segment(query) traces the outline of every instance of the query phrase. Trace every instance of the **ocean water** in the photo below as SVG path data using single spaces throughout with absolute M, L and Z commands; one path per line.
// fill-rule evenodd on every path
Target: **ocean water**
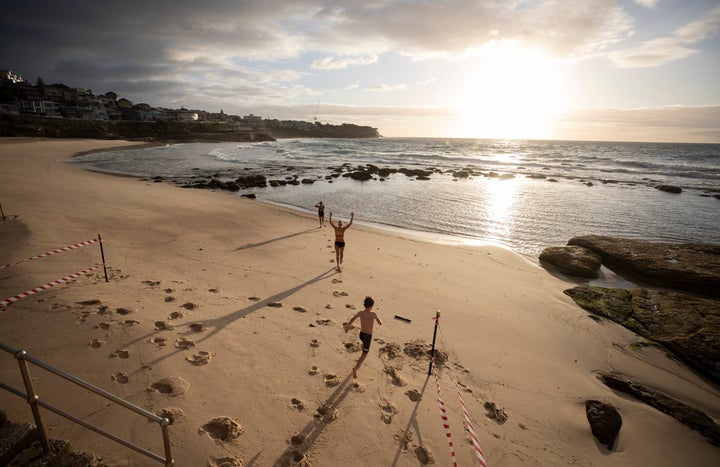
M 310 179 L 315 183 L 241 190 L 237 195 L 254 193 L 259 201 L 282 204 L 310 212 L 321 199 L 337 219 L 348 219 L 351 211 L 355 211 L 355 221 L 419 234 L 434 241 L 453 243 L 500 243 L 523 255 L 536 258 L 544 247 L 564 245 L 573 236 L 596 234 L 670 242 L 699 242 L 720 244 L 720 144 L 692 144 L 401 138 L 373 139 L 288 139 L 258 143 L 193 143 L 101 152 L 75 157 L 72 161 L 89 169 L 139 177 L 159 177 L 178 184 L 213 176 L 225 181 L 252 174 L 264 174 L 270 179 Z M 429 180 L 420 180 L 398 173 L 362 182 L 337 175 L 368 164 L 382 168 L 435 169 Z M 682 194 L 673 194 L 656 189 L 661 184 L 682 187 Z M 452 176 L 455 171 L 470 169 L 475 175 L 466 178 Z

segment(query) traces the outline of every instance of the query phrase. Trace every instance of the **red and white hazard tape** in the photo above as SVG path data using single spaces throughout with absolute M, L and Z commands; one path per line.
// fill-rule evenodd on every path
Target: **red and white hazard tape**
M 100 267 L 100 265 L 97 265 L 69 275 L 62 278 L 37 287 L 4 300 L 0 301 L 0 307 L 8 305 L 21 299 L 63 283 L 71 281 L 82 275 L 83 275 Z
M 452 380 L 455 386 L 461 405 L 466 425 L 471 437 L 474 448 L 475 455 L 481 466 L 488 467 L 477 437 L 474 430 L 467 407 L 463 398 L 458 384 L 451 369 L 450 371 Z
M 451 455 L 452 463 L 453 467 L 457 467 L 456 457 L 448 420 L 447 414 L 441 393 L 439 380 L 436 368 L 435 362 L 433 360 L 432 366 L 435 377 L 437 388 L 438 396 L 438 400 L 440 411 L 441 417 L 445 431 Z
M 75 249 L 83 247 L 98 242 L 98 239 L 92 239 L 87 241 L 81 242 L 71 245 L 57 249 L 35 256 L 24 259 L 11 264 L 8 264 L 0 266 L 0 269 L 9 267 L 14 266 L 21 263 L 35 259 L 39 259 L 45 257 L 55 254 L 69 251 Z
M 448 365 L 450 377 L 456 389 L 462 408 L 463 414 L 467 429 L 471 437 L 474 450 L 475 456 L 482 467 L 487 467 L 487 463 L 485 459 L 472 423 L 469 412 L 461 393 L 457 379 L 452 369 L 452 365 Z M 444 336 L 442 334 L 442 330 L 440 330 L 441 339 L 444 340 Z M 439 328 L 439 319 L 436 324 Z

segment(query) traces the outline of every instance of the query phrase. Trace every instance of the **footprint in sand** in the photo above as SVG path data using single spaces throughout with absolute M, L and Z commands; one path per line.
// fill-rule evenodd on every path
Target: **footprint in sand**
M 204 351 L 199 351 L 198 353 L 191 356 L 186 357 L 185 359 L 192 364 L 198 366 L 204 365 L 208 363 L 216 354 L 210 352 Z
M 381 418 L 384 423 L 390 424 L 394 415 L 398 413 L 398 408 L 388 401 L 384 401 L 384 403 L 380 405 L 381 413 Z
M 433 453 L 427 447 L 419 446 L 414 449 L 414 452 L 419 462 L 424 465 L 435 464 L 435 459 Z
M 497 421 L 498 424 L 504 424 L 508 417 L 506 413 L 503 409 L 499 407 L 493 402 L 484 402 L 483 406 L 487 411 L 486 415 L 487 417 Z
M 316 348 L 320 346 L 320 341 L 317 339 L 312 339 L 311 343 L 310 341 L 310 346 Z
M 162 418 L 167 418 L 171 426 L 176 422 L 182 417 L 184 416 L 184 412 L 181 408 L 173 407 L 168 407 L 160 410 L 156 412 L 156 415 Z
M 317 412 L 314 416 L 315 418 L 319 418 L 328 423 L 333 421 L 337 419 L 337 408 L 333 407 L 329 407 L 325 405 L 321 405 L 317 410 Z
M 313 376 L 319 373 L 320 371 L 318 367 L 316 366 L 312 366 L 310 370 L 308 372 L 309 375 Z
M 248 297 L 248 300 L 253 301 L 260 301 L 261 299 L 261 298 L 254 296 L 250 296 L 252 297 Z
M 176 348 L 187 350 L 190 348 L 195 346 L 195 342 L 191 340 L 183 337 L 176 340 L 175 344 L 174 344 Z
M 89 344 L 90 347 L 96 349 L 101 347 L 106 344 L 106 341 L 98 339 L 92 339 Z
M 104 315 L 110 313 L 109 308 L 107 305 L 103 305 L 98 308 L 98 314 Z
M 333 308 L 331 304 L 327 304 L 325 307 L 325 309 L 329 309 L 327 310 L 333 309 Z
M 159 286 L 161 282 L 160 281 L 156 281 L 146 280 L 144 281 L 142 281 L 142 283 L 150 287 L 154 287 Z
M 205 331 L 205 327 L 204 324 L 200 323 L 193 323 L 189 325 L 189 327 L 193 332 L 200 333 Z
M 103 322 L 96 324 L 95 328 L 105 330 L 109 329 L 110 325 L 110 323 Z
M 77 302 L 76 303 L 83 306 L 88 306 L 99 305 L 101 304 L 101 300 L 99 299 L 92 299 L 88 300 Z
M 150 339 L 148 342 L 156 345 L 159 347 L 165 346 L 167 342 L 168 338 L 162 337 L 157 336 Z
M 336 284 L 344 282 L 340 279 L 334 278 L 332 281 L 333 284 Z
M 269 307 L 278 308 L 283 307 L 283 306 L 282 302 L 271 302 L 266 305 Z
M 168 395 L 172 397 L 178 396 L 184 394 L 190 386 L 189 382 L 181 377 L 177 376 L 169 376 L 171 377 L 164 378 L 152 384 L 149 389 L 159 393 Z
M 208 467 L 243 467 L 244 463 L 241 458 L 235 457 L 224 457 L 220 458 L 210 457 L 207 463 Z
M 348 293 L 347 293 L 343 291 L 334 291 L 333 294 L 334 297 L 337 297 L 348 296 Z
M 290 438 L 290 444 L 294 446 L 298 446 L 302 444 L 305 441 L 306 437 L 303 433 L 299 433 L 294 435 Z
M 421 395 L 417 390 L 413 389 L 414 390 L 410 390 L 405 393 L 412 402 L 417 402 L 421 400 Z
M 135 310 L 130 309 L 120 307 L 122 308 L 116 308 L 116 313 L 125 316 L 129 314 L 131 314 L 135 312 Z
M 168 294 L 172 293 L 175 291 L 171 288 L 167 288 L 163 290 L 165 291 L 164 292 Z
M 129 382 L 129 378 L 127 374 L 128 373 L 120 372 L 115 374 L 110 378 L 115 381 L 119 384 L 125 384 Z
M 126 320 L 121 324 L 124 324 L 126 326 L 133 326 L 139 324 L 140 322 L 136 320 L 128 319 L 130 320 Z
M 392 360 L 402 355 L 402 350 L 398 344 L 389 343 L 379 349 L 379 354 L 388 360 Z
M 244 433 L 244 429 L 237 421 L 225 416 L 226 417 L 220 417 L 212 420 L 201 427 L 201 431 L 205 432 L 212 438 L 219 441 L 230 441 L 237 438 Z
M 334 320 L 330 319 L 320 319 L 315 322 L 319 325 L 327 326 L 332 324 Z
M 164 300 L 166 303 L 173 302 L 177 299 L 173 296 L 166 296 L 164 299 Z
M 361 347 L 360 346 L 357 342 L 348 342 L 344 343 L 345 350 L 349 353 L 354 353 L 360 351 Z
M 200 306 L 199 305 L 189 302 L 187 302 L 182 305 L 182 308 L 187 309 L 185 310 L 191 311 L 196 309 Z
M 154 326 L 155 330 L 161 331 L 166 330 L 173 330 L 174 326 L 168 322 L 166 321 L 155 321 Z
M 293 407 L 299 411 L 305 410 L 304 409 L 304 404 L 300 399 L 294 398 L 292 399 L 291 400 L 291 404 Z
M 184 315 L 182 312 L 176 311 L 174 312 L 173 312 L 168 316 L 168 320 L 172 320 L 179 319 L 184 317 Z
M 118 358 L 125 359 L 129 358 L 129 354 L 130 354 L 129 350 L 125 349 L 119 349 L 114 352 L 111 355 L 112 358 Z
M 327 374 L 323 376 L 324 384 L 328 387 L 334 387 L 340 384 L 340 379 L 335 375 L 331 374 Z
M 306 313 L 308 310 L 306 308 L 298 306 L 294 307 L 293 306 L 293 310 L 297 312 Z
M 402 376 L 399 372 L 399 370 L 393 367 L 389 366 L 385 366 L 385 372 L 390 378 L 391 383 L 395 386 L 400 387 L 406 386 L 408 384 L 406 380 Z
M 354 310 L 356 309 L 355 305 L 351 304 L 347 304 L 344 306 L 348 309 Z
M 213 293 L 219 293 L 219 289 L 215 288 L 211 288 L 207 290 L 210 292 Z

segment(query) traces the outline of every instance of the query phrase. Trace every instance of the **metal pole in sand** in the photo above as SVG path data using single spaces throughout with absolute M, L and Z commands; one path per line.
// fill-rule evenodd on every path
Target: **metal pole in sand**
M 437 329 L 439 324 L 440 314 L 440 310 L 437 310 L 436 313 L 434 330 L 432 344 L 430 354 L 430 363 L 428 372 L 428 376 L 431 375 L 434 358 Z
M 106 283 L 108 282 L 108 278 L 106 266 L 105 261 L 103 245 L 102 241 L 101 236 L 102 235 L 98 234 L 98 239 L 100 246 L 101 256 L 104 272 L 105 279 Z

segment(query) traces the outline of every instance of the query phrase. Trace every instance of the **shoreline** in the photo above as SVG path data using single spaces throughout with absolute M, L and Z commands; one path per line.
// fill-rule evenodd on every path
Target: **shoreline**
M 178 190 L 176 186 L 94 172 L 57 161 L 83 150 L 136 143 L 99 141 L 30 141 L 19 145 L 0 140 L 0 203 L 19 218 L 0 224 L 0 263 L 5 264 L 102 233 L 111 277 L 108 284 L 96 273 L 0 308 L 0 340 L 154 412 L 173 409 L 177 416 L 170 429 L 176 465 L 217 465 L 222 457 L 260 466 L 305 459 L 313 465 L 415 465 L 429 453 L 440 466 L 449 462 L 448 446 L 438 411 L 434 378 L 427 378 L 427 361 L 412 350 L 431 344 L 435 310 L 442 310 L 438 344 L 450 364 L 439 373 L 459 465 L 477 462 L 462 426 L 462 414 L 448 370 L 455 372 L 488 465 L 516 466 L 535 465 L 714 465 L 719 451 L 700 435 L 662 413 L 606 388 L 597 378 L 598 372 L 617 371 L 661 389 L 720 419 L 720 390 L 655 348 L 632 349 L 637 336 L 615 324 L 595 322 L 562 292 L 575 283 L 558 278 L 516 253 L 496 246 L 439 245 L 391 234 L 359 223 L 348 230 L 343 273 L 334 272 L 331 228 L 319 229 L 316 215 L 205 190 Z M 0 292 L 4 298 L 97 262 L 97 252 L 81 250 L 0 270 Z M 158 450 L 159 434 L 125 414 L 115 414 L 106 404 L 63 393 L 59 399 L 93 422 L 106 423 L 119 434 Z M 52 437 L 69 438 L 75 447 L 102 455 L 109 465 L 144 465 L 139 455 L 49 415 Z M 345 335 L 341 327 L 357 310 L 366 294 L 374 297 L 384 325 L 376 327 L 370 353 L 359 372 L 359 387 L 351 385 L 350 371 L 358 356 L 357 329 Z M 592 398 L 616 405 L 623 417 L 623 429 L 613 452 L 598 444 L 587 425 L 584 402 Z M 216 440 L 206 426 L 219 416 L 236 420 L 244 429 L 236 439 Z M 0 404 L 14 420 L 31 421 L 29 406 L 0 390 Z M 182 377 L 189 385 L 183 394 L 161 393 L 151 388 L 166 377 Z M 17 379 L 17 364 L 11 356 L 0 355 L 0 381 Z M 502 423 L 487 414 L 488 402 L 502 408 L 509 418 Z M 53 393 L 53 382 L 38 380 L 39 393 Z

